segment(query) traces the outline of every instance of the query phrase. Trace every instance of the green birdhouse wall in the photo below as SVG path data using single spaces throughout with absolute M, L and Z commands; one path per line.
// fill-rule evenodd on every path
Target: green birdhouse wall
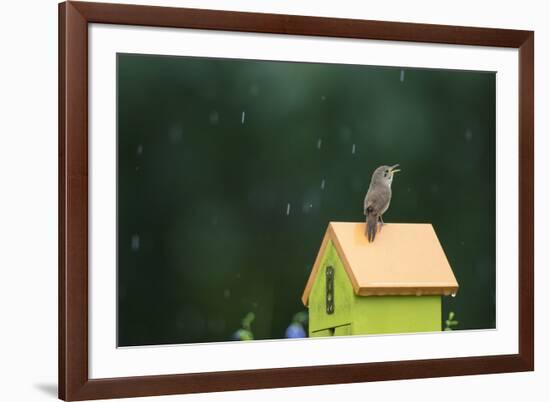
M 457 293 L 458 284 L 432 226 L 428 224 L 386 224 L 370 244 L 364 234 L 364 223 L 342 223 L 330 222 L 301 300 L 309 308 L 309 337 L 324 336 L 396 333 L 436 331 L 442 330 L 441 305 L 442 297 Z

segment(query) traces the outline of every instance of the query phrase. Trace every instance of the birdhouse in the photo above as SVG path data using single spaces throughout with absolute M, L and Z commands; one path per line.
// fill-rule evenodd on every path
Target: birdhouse
M 309 337 L 436 331 L 442 331 L 442 318 L 441 305 L 443 296 L 456 295 L 458 284 L 441 245 L 431 224 L 385 224 L 372 243 L 367 241 L 364 223 L 330 222 L 302 296 L 302 301 L 309 310 Z

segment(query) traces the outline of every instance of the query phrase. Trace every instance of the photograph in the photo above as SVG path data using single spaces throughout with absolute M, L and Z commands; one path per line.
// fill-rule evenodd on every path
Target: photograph
M 117 97 L 117 347 L 350 336 L 374 336 L 446 331 L 487 330 L 496 329 L 496 72 L 403 67 L 117 53 Z

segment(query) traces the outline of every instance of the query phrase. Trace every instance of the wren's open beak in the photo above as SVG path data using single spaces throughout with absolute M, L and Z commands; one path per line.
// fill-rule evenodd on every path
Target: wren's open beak
M 393 176 L 393 174 L 398 172 L 402 170 L 396 168 L 400 167 L 399 166 L 399 164 L 397 164 L 390 167 L 390 172 Z

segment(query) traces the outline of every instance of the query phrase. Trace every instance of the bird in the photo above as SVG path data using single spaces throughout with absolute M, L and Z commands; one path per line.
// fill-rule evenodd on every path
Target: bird
M 366 217 L 366 227 L 365 232 L 368 242 L 373 242 L 376 236 L 378 222 L 383 223 L 382 215 L 386 212 L 389 207 L 392 195 L 391 187 L 394 174 L 400 171 L 399 164 L 391 166 L 383 165 L 376 168 L 372 175 L 371 181 L 366 195 L 364 201 L 364 214 Z

